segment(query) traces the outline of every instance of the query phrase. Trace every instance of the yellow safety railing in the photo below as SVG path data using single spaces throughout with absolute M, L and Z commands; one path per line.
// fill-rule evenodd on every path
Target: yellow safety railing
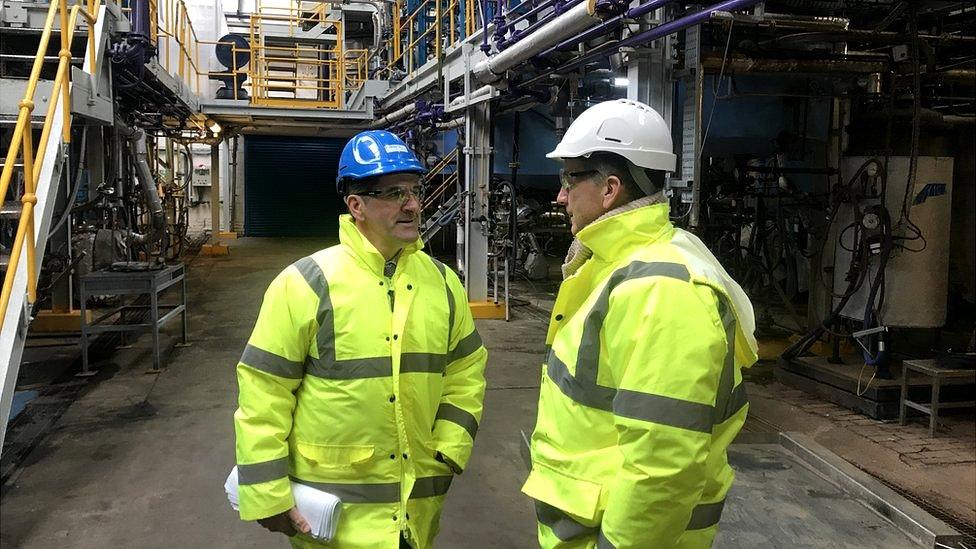
M 445 43 L 453 45 L 459 40 L 460 34 L 457 24 L 459 17 L 460 5 L 458 0 L 425 0 L 410 13 L 405 13 L 406 7 L 402 0 L 396 0 L 393 5 L 392 55 L 386 66 L 380 69 L 380 73 L 392 78 L 399 70 L 409 75 L 419 68 L 416 54 L 423 48 L 425 52 L 433 49 L 432 58 L 440 58 Z M 475 0 L 467 0 L 465 7 L 464 24 L 465 36 L 470 36 L 475 30 Z M 433 12 L 433 21 L 428 21 L 431 9 Z M 426 23 L 431 26 L 423 28 Z
M 200 39 L 193 27 L 184 0 L 150 0 L 151 32 L 161 66 L 170 73 L 181 78 L 199 95 L 206 91 L 202 86 L 213 77 L 233 77 L 232 81 L 246 82 L 243 86 L 249 93 L 251 104 L 263 106 L 284 106 L 302 108 L 342 108 L 345 91 L 358 89 L 368 77 L 368 52 L 361 50 L 344 51 L 344 38 L 341 21 L 328 18 L 329 3 L 317 2 L 306 9 L 297 3 L 286 6 L 268 6 L 258 2 L 255 13 L 251 14 L 248 35 L 249 47 L 241 48 L 237 44 Z M 245 53 L 250 56 L 250 62 L 245 67 L 222 70 L 203 70 L 200 56 L 219 44 L 230 47 L 233 60 Z M 334 48 L 301 42 L 303 35 L 318 25 L 324 30 L 334 31 L 337 38 Z M 277 43 L 274 38 L 289 38 L 289 44 Z M 238 86 L 233 86 L 234 99 L 238 99 Z
M 349 89 L 359 89 L 368 78 L 369 50 L 355 49 L 357 50 L 346 50 L 346 58 L 345 62 L 346 68 L 346 87 Z
M 51 3 L 44 26 L 24 96 L 19 105 L 19 112 L 0 180 L 0 200 L 5 198 L 12 178 L 17 159 L 22 158 L 24 191 L 21 201 L 23 206 L 0 296 L 0 330 L 3 326 L 13 289 L 13 284 L 23 249 L 26 244 L 27 268 L 27 291 L 29 304 L 36 302 L 36 260 L 34 214 L 37 186 L 55 116 L 57 96 L 61 94 L 63 122 L 61 139 L 70 143 L 71 119 L 70 86 L 71 46 L 79 15 L 88 23 L 88 51 L 91 73 L 96 74 L 95 35 L 94 29 L 97 21 L 98 0 L 87 0 L 87 7 L 79 3 L 68 9 L 67 0 L 59 0 Z M 35 96 L 45 56 L 55 23 L 59 16 L 61 45 L 58 66 L 39 140 L 35 145 L 30 118 L 35 105 Z
M 351 87 L 358 88 L 366 78 L 366 57 L 354 56 L 352 67 L 347 66 L 347 53 L 344 49 L 344 35 L 341 21 L 328 18 L 327 3 L 320 3 L 308 11 L 295 4 L 286 7 L 264 6 L 259 3 L 257 12 L 250 16 L 249 38 L 251 58 L 247 73 L 251 81 L 251 101 L 254 105 L 338 109 L 343 107 L 345 91 Z M 320 40 L 309 38 L 303 41 L 309 31 L 316 28 L 324 32 L 334 33 L 334 44 L 330 48 Z
M 428 209 L 437 204 L 440 197 L 457 184 L 459 173 L 456 169 L 455 171 L 443 179 L 440 185 L 432 192 L 428 193 L 424 201 L 422 209 Z M 454 148 L 449 154 L 444 156 L 424 177 L 423 182 L 426 185 L 450 165 L 456 163 L 458 156 L 458 148 Z

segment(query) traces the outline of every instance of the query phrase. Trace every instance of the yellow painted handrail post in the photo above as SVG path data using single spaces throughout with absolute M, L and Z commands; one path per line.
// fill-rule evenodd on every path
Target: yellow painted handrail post
M 59 56 L 62 62 L 65 55 L 67 55 L 69 66 L 71 58 L 71 38 L 73 34 L 74 28 L 69 26 L 69 15 L 66 0 L 59 0 L 61 15 L 61 49 Z M 64 105 L 63 112 L 63 120 L 62 137 L 65 143 L 70 143 L 70 106 L 69 87 L 66 80 L 62 82 L 62 88 L 61 92 Z
M 441 0 L 435 0 L 435 29 L 436 27 L 435 36 L 435 57 L 439 62 L 441 55 L 441 16 Z
M 33 208 L 36 203 L 36 178 L 39 174 L 34 170 L 33 161 L 33 148 L 32 137 L 29 132 L 24 135 L 23 151 L 24 161 L 24 194 L 22 198 L 23 205 L 21 217 L 23 228 L 18 227 L 18 234 L 23 229 L 27 248 L 27 258 L 28 298 L 32 304 L 36 299 L 36 290 L 35 269 L 36 264 L 35 247 L 35 234 L 33 218 Z M 11 254 L 11 266 L 16 265 Z M 52 96 L 56 95 L 52 91 Z

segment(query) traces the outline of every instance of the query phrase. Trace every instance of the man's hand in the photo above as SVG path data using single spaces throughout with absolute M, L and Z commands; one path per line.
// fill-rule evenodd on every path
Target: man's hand
M 266 518 L 257 520 L 260 525 L 272 532 L 280 532 L 291 538 L 299 532 L 308 534 L 310 531 L 310 526 L 297 509 L 297 507 L 293 507 L 288 511 Z

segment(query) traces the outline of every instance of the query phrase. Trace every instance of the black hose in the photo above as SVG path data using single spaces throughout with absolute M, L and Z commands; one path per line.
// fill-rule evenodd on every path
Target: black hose
M 49 238 L 58 232 L 67 221 L 73 212 L 73 208 L 81 183 L 85 165 L 85 161 L 87 146 L 87 140 L 88 126 L 83 126 L 82 132 L 82 136 L 79 149 L 80 149 L 79 159 L 71 187 L 71 191 L 64 211 L 61 217 L 55 225 L 49 230 L 48 237 Z

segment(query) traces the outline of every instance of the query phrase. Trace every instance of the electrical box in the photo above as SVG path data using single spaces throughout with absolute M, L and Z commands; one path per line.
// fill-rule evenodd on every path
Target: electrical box
M 210 187 L 212 183 L 209 162 L 205 163 L 198 162 L 193 165 L 192 185 L 195 187 Z
M 948 275 L 953 159 L 946 157 L 917 157 L 917 177 L 907 196 L 909 218 L 918 228 L 924 240 L 896 240 L 887 265 L 883 290 L 884 301 L 880 313 L 880 324 L 892 327 L 935 328 L 945 325 L 948 291 Z M 881 198 L 862 198 L 857 205 L 845 204 L 840 207 L 833 223 L 834 267 L 833 291 L 840 295 L 848 286 L 847 276 L 852 260 L 853 230 L 843 231 L 857 221 L 871 232 L 873 223 L 870 210 L 881 203 Z M 890 214 L 894 237 L 914 237 L 915 233 L 900 219 L 909 178 L 910 157 L 889 157 L 884 205 Z M 853 319 L 864 319 L 871 284 L 878 270 L 880 253 L 870 253 L 868 274 L 841 312 L 843 316 Z M 842 179 L 845 184 L 870 157 L 845 157 L 841 164 Z M 880 194 L 880 186 L 872 184 L 873 190 Z M 835 305 L 840 301 L 835 297 Z

